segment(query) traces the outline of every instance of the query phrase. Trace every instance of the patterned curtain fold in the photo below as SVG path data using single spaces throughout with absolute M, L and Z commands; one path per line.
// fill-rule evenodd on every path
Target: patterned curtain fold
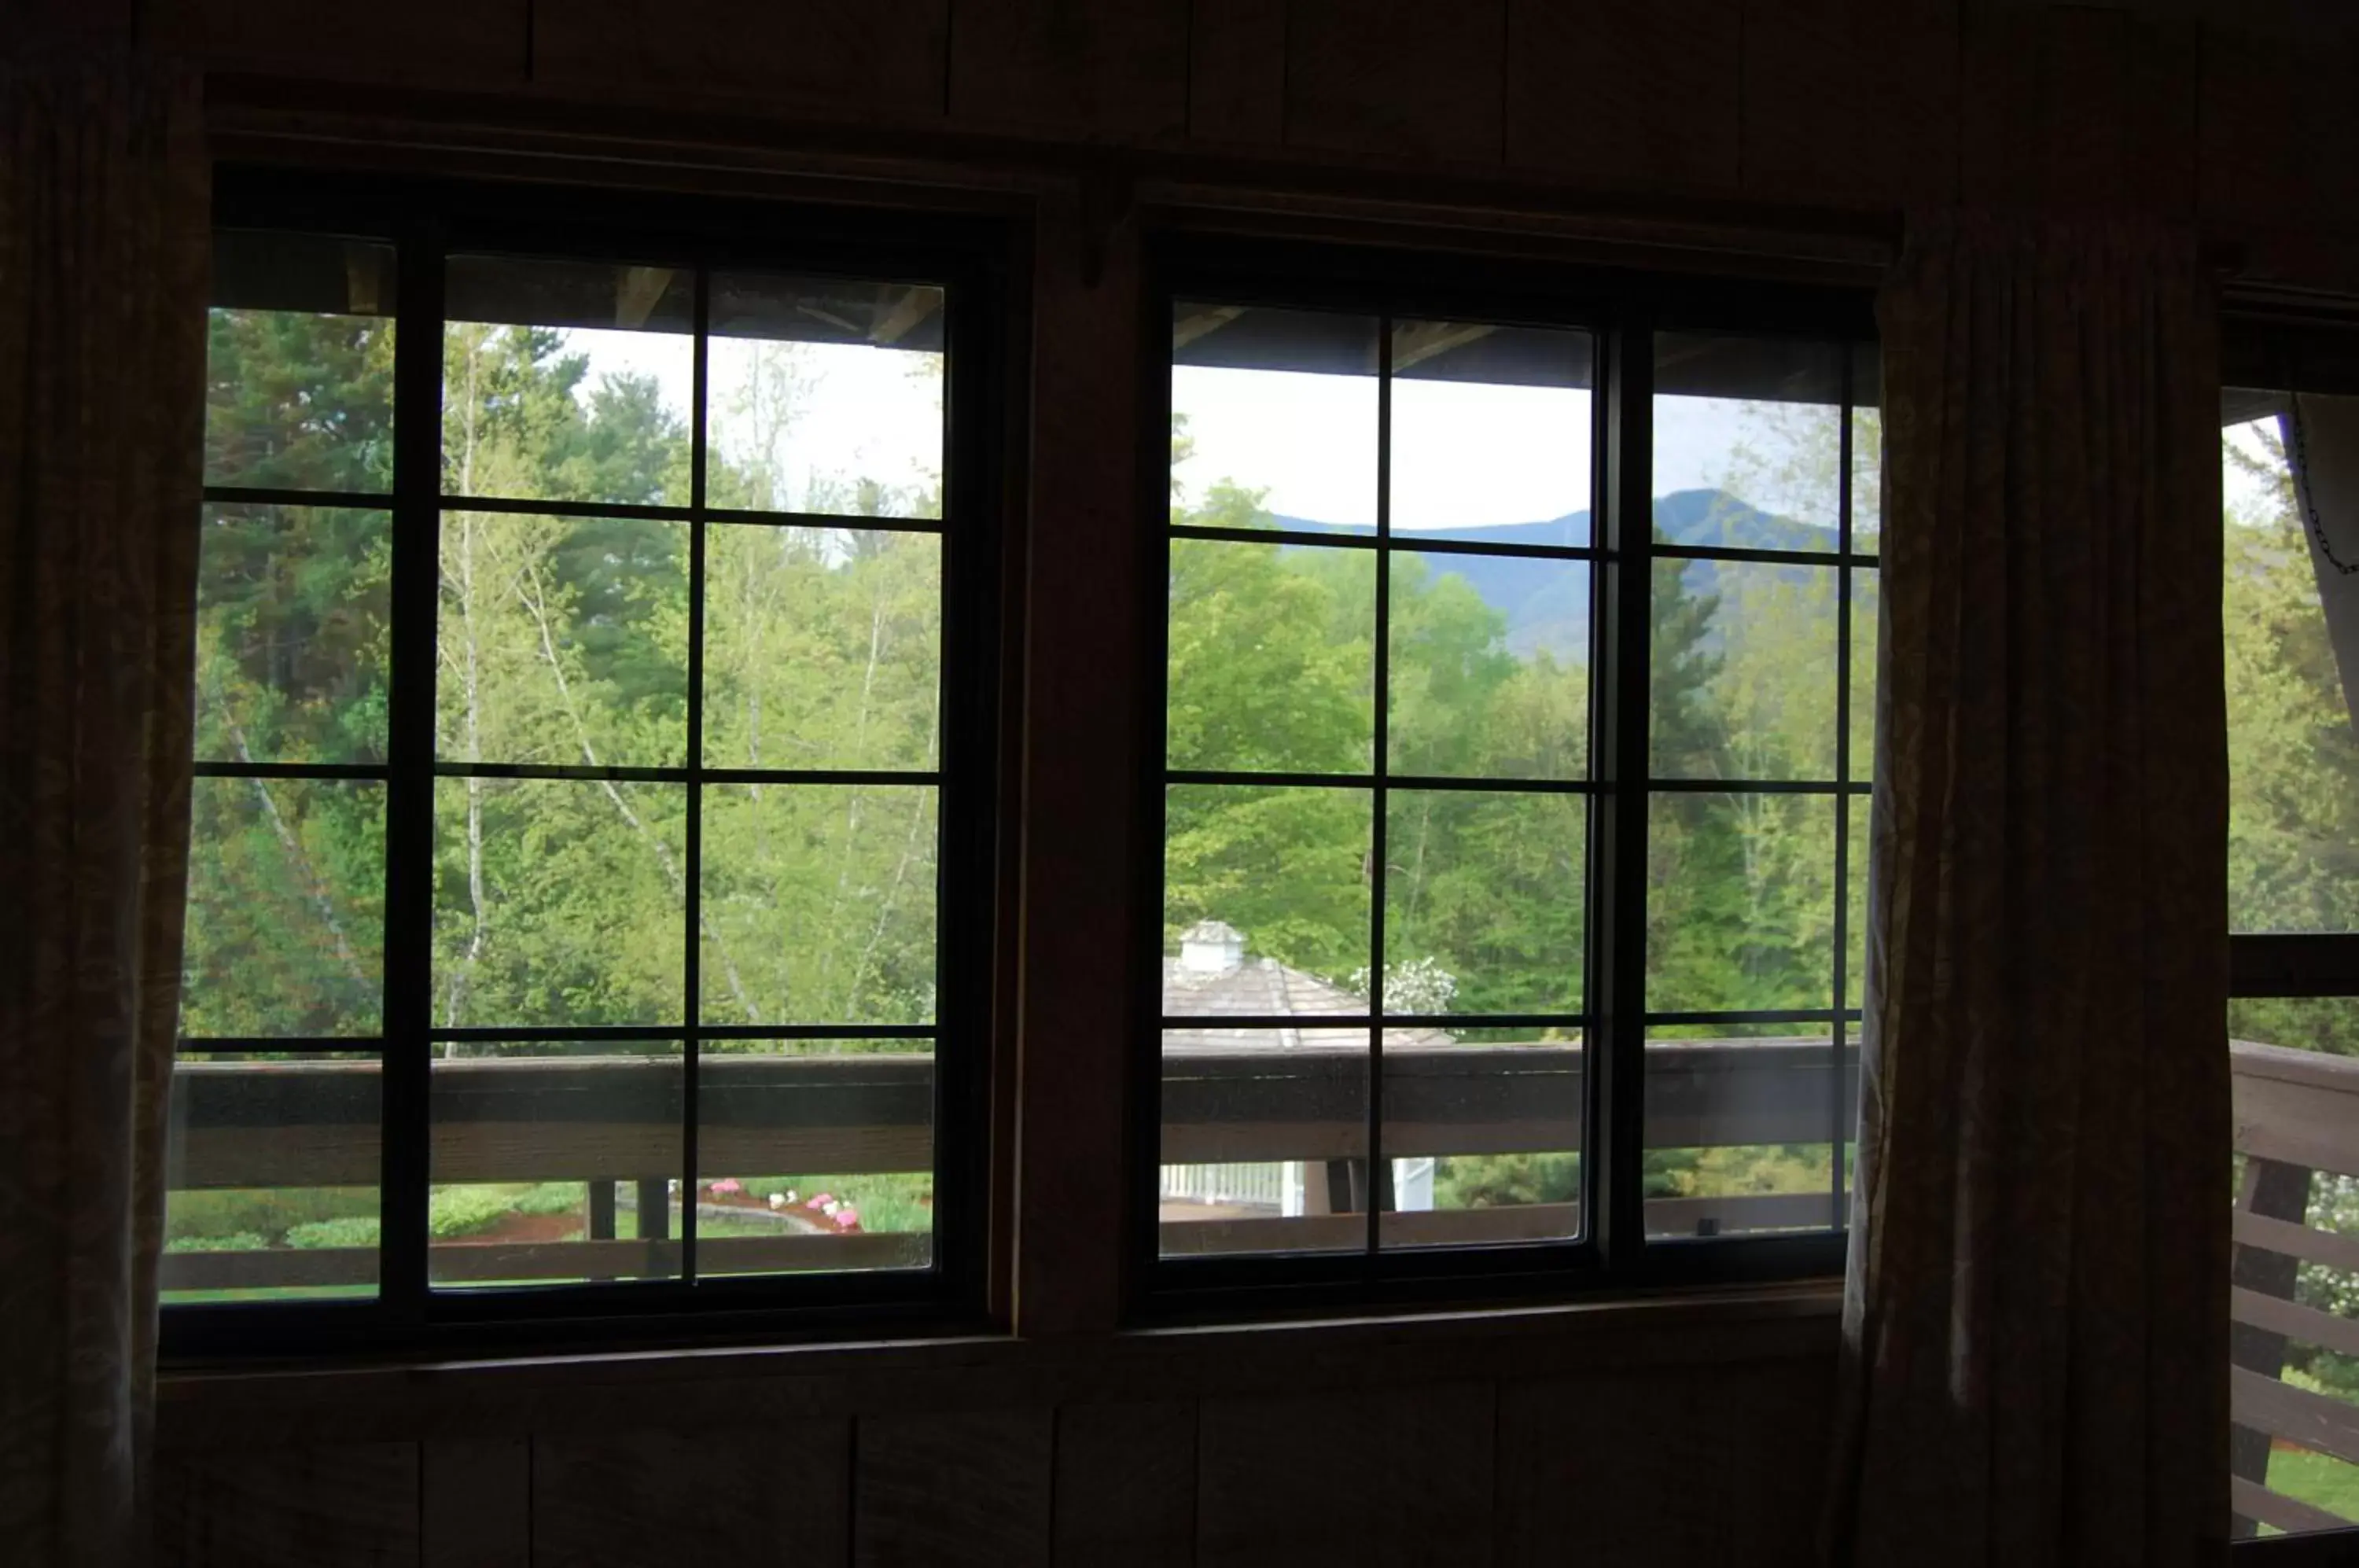
M 1849 1564 L 2162 1567 L 2224 1560 L 2230 1097 L 2225 1040 L 2227 779 L 2223 690 L 2217 315 L 2191 234 L 1954 218 L 1916 230 L 1882 298 L 1886 491 L 1871 929 L 1857 1208 L 1847 1290 L 1845 1388 L 1828 1533 L 1831 1559 Z
M 166 1123 L 187 846 L 191 671 L 202 393 L 206 180 L 193 86 L 118 59 L 0 62 L 0 1558 L 28 1567 L 132 1563 L 145 1556 L 145 1470 L 151 1421 Z

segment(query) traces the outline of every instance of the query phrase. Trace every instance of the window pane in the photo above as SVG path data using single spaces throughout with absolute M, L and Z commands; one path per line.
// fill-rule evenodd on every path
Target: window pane
M 936 518 L 941 516 L 943 463 L 944 295 L 939 288 L 895 283 L 720 273 L 712 281 L 708 410 L 707 499 L 716 506 L 848 516 Z
M 693 365 L 693 278 L 689 268 L 457 256 L 446 267 L 442 482 L 446 494 L 635 505 L 689 503 Z
M 1168 758 L 1173 768 L 1366 773 L 1373 752 L 1374 551 L 1177 539 L 1171 541 L 1168 696 Z
M 366 781 L 200 777 L 192 781 L 189 889 L 183 952 L 180 1032 L 184 1037 L 375 1035 L 381 1019 L 385 786 Z
M 1158 1198 L 1160 1252 L 1165 1256 L 1290 1251 L 1360 1251 L 1366 1247 L 1368 1029 L 1349 1028 L 1260 1029 L 1194 1025 L 1163 1033 L 1161 1171 Z
M 1847 1200 L 1835 1184 L 1834 1149 L 1851 1133 L 1851 1107 L 1856 1104 L 1856 1051 L 1847 1051 L 1842 1082 L 1838 1083 L 1831 1035 L 1824 1026 L 1711 1023 L 1650 1030 L 1647 1049 L 1645 1189 L 1647 1234 L 1651 1236 L 1708 1236 L 1766 1232 L 1824 1230 L 1841 1226 Z
M 374 1296 L 378 1279 L 381 1078 L 376 1053 L 215 1053 L 183 1050 L 172 1066 L 167 1165 L 166 1236 L 160 1286 L 167 1303 Z
M 1592 463 L 1591 341 L 1585 332 L 1457 321 L 1402 321 L 1393 325 L 1389 522 L 1394 533 L 1503 543 L 1581 547 L 1589 542 Z
M 1388 746 L 1393 773 L 1504 779 L 1572 779 L 1585 774 L 1587 758 L 1590 570 L 1586 562 L 1437 551 L 1388 555 Z
M 1852 481 L 1853 547 L 1855 551 L 1874 553 L 1879 546 L 1882 517 L 1882 421 L 1880 405 L 1880 346 L 1875 344 L 1860 344 L 1853 352 Z
M 216 234 L 209 330 L 204 478 L 209 485 L 372 493 L 389 491 L 392 476 L 395 253 L 388 245 L 324 237 L 236 231 Z
M 1166 789 L 1164 1011 L 1174 1016 L 1365 1014 L 1368 1009 L 1372 791 L 1354 789 L 1175 785 Z
M 1648 804 L 1647 1007 L 1651 1011 L 1827 1009 L 1832 1006 L 1834 808 L 1832 797 L 1821 795 L 1700 792 L 1654 794 Z
M 1384 1007 L 1387 1013 L 1529 1013 L 1578 1011 L 1582 999 L 1586 805 L 1579 795 L 1397 789 L 1388 793 L 1385 887 L 1386 905 Z
M 1379 1241 L 1386 1247 L 1562 1240 L 1579 1236 L 1582 1118 L 1582 1047 L 1579 1030 L 1522 1029 L 1513 1040 L 1486 1044 L 1461 1043 L 1443 1030 L 1389 1029 L 1384 1062 L 1385 1150 L 1390 1169 L 1390 1205 L 1379 1221 Z
M 925 1267 L 933 1254 L 933 1042 L 927 1040 L 843 1040 L 783 1041 L 706 1040 L 698 1067 L 699 1161 L 698 1276 Z
M 1849 700 L 1848 776 L 1854 782 L 1872 780 L 1874 774 L 1874 749 L 1880 632 L 1880 572 L 1874 569 L 1861 568 L 1852 571 L 1851 637 L 1851 672 Z
M 321 506 L 206 506 L 197 574 L 197 759 L 201 762 L 299 762 L 382 763 L 385 759 L 386 617 L 393 564 L 388 515 Z
M 935 1016 L 938 791 L 932 785 L 770 785 L 707 786 L 703 792 L 701 1009 L 706 1020 L 731 1024 L 929 1023 Z
M 585 518 L 453 511 L 441 525 L 437 708 L 439 756 L 455 761 L 544 766 L 680 766 L 686 757 L 688 525 L 642 519 Z
M 679 1271 L 677 1206 L 683 1154 L 680 1049 L 675 1041 L 603 1041 L 586 1043 L 448 1043 L 438 1047 L 432 1068 L 429 1277 L 439 1287 L 563 1283 L 676 1277 Z
M 1866 796 L 1849 796 L 1842 808 L 1847 842 L 1845 875 L 1847 905 L 1846 928 L 1848 942 L 1844 1006 L 1848 1008 L 1862 1008 L 1865 993 L 1869 926 L 1870 853 L 1870 825 L 1873 818 L 1872 799 Z
M 682 1018 L 684 787 L 647 783 L 444 778 L 437 780 L 432 1013 L 439 1027 L 543 1027 L 678 1023 Z
M 1653 772 L 1658 778 L 1745 780 L 1832 780 L 1835 772 L 1837 673 L 1838 572 L 1832 568 L 1718 561 L 1658 561 L 1654 577 L 1650 725 Z
M 1378 324 L 1372 317 L 1184 302 L 1174 304 L 1172 389 L 1172 520 L 1201 525 L 1372 533 L 1376 523 Z
M 1653 474 L 1657 537 L 1676 543 L 1701 547 L 1831 551 L 1839 550 L 1843 346 L 1771 339 L 1664 333 L 1656 338 Z
M 703 681 L 704 762 L 717 768 L 933 769 L 939 763 L 942 605 L 940 539 L 929 534 L 714 525 L 707 532 Z
M 2298 512 L 2279 422 L 2274 415 L 2227 427 L 2223 437 L 2225 513 L 2223 614 L 2231 791 L 2229 864 L 2230 924 L 2243 931 L 2359 931 L 2359 746 L 2319 593 L 2310 543 Z

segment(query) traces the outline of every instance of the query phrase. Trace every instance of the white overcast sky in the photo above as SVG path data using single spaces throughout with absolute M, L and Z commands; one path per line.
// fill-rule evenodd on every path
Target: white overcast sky
M 1549 520 L 1589 507 L 1590 392 L 1584 390 L 1399 378 L 1394 383 L 1393 526 L 1403 530 Z M 1324 523 L 1374 524 L 1376 410 L 1373 378 L 1185 365 L 1174 371 L 1173 408 L 1185 415 L 1194 453 L 1176 473 L 1190 503 L 1223 479 L 1266 490 L 1270 512 Z M 940 378 L 911 374 L 919 354 L 853 345 L 803 344 L 799 360 L 811 379 L 786 454 L 791 492 L 816 476 L 925 484 L 941 466 Z M 1658 399 L 1652 491 L 1657 495 L 1723 485 L 1743 423 L 1743 404 L 1712 398 Z M 585 388 L 610 373 L 654 375 L 681 424 L 688 424 L 693 364 L 688 337 L 635 332 L 571 330 L 567 349 L 591 356 Z M 720 408 L 742 343 L 714 340 L 715 442 L 735 458 L 748 455 Z M 2257 503 L 2260 487 L 2232 467 L 2223 475 L 2230 502 Z M 2235 426 L 2229 435 L 2251 447 L 2259 426 Z

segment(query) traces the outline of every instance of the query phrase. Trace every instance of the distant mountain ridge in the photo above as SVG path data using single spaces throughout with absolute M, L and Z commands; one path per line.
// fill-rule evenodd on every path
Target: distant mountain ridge
M 1488 604 L 1506 616 L 1507 648 L 1520 658 L 1545 649 L 1560 660 L 1586 658 L 1589 637 L 1589 606 L 1583 564 L 1472 553 L 1448 553 L 1451 545 L 1467 543 L 1565 547 L 1591 543 L 1591 513 L 1586 509 L 1546 521 L 1483 525 L 1450 529 L 1445 539 L 1429 530 L 1403 530 L 1396 539 L 1432 539 L 1431 551 L 1422 551 L 1430 572 L 1462 576 Z M 1654 520 L 1663 539 L 1684 545 L 1833 553 L 1840 546 L 1838 529 L 1771 514 L 1718 489 L 1694 489 L 1656 498 Z M 1300 532 L 1366 535 L 1373 526 L 1330 524 L 1277 515 L 1271 520 L 1277 528 Z M 1690 593 L 1710 594 L 1718 582 L 1718 563 L 1694 561 L 1681 574 Z

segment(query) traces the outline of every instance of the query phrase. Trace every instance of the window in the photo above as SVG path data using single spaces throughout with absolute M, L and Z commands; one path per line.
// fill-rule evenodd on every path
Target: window
M 1162 889 L 1142 1011 L 1142 1250 L 1156 1290 L 1286 1288 L 1343 1292 L 1451 1274 L 1604 1279 L 1839 1270 L 1854 1110 L 1874 662 L 1877 434 L 1873 353 L 1860 300 L 1814 291 L 1682 294 L 1645 279 L 1473 275 L 1324 255 L 1314 261 L 1180 244 L 1166 251 L 1153 306 L 1169 379 L 1169 492 L 1151 504 L 1169 554 L 1158 659 L 1165 736 L 1149 810 L 1161 825 Z
M 2231 1465 L 2234 1533 L 2242 1539 L 2359 1527 L 2359 752 L 2349 700 L 2359 674 L 2359 580 L 2350 570 L 2359 499 L 2347 476 L 2359 452 L 2359 397 L 2328 392 L 2230 389 L 2223 397 L 2223 609 L 2231 787 L 2229 888 L 2235 995 L 2229 1015 L 2235 1115 Z
M 665 205 L 586 231 L 557 200 L 389 189 L 332 200 L 308 187 L 228 180 L 212 300 L 191 866 L 179 1053 L 173 1083 L 164 1294 L 180 1344 L 270 1344 L 718 1308 L 936 1311 L 974 1301 L 980 1237 L 979 1116 L 994 566 L 989 441 L 945 412 L 989 379 L 987 235 Z

